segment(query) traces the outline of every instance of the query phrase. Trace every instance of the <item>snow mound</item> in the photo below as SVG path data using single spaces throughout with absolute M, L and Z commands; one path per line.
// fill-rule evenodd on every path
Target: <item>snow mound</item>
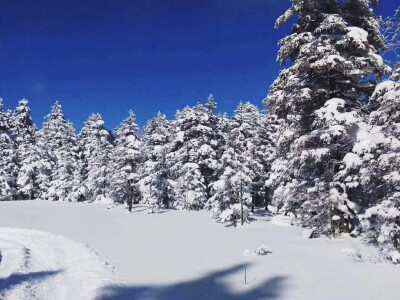
M 264 256 L 271 253 L 272 252 L 267 249 L 270 247 L 263 245 L 262 245 L 255 251 L 258 256 Z
M 356 249 L 354 248 L 342 248 L 341 251 L 345 253 L 351 254 L 355 254 L 356 253 Z
M 107 208 L 113 208 L 117 205 L 115 205 L 115 201 L 112 198 L 103 196 L 104 195 L 100 195 L 96 197 L 96 198 L 92 203 L 103 205 L 107 206 Z
M 225 222 L 235 220 L 240 220 L 241 218 L 241 210 L 243 206 L 243 218 L 245 222 L 248 222 L 249 208 L 245 205 L 241 206 L 239 203 L 231 205 L 231 207 L 223 211 L 219 216 L 221 222 Z
M 257 250 L 251 251 L 249 249 L 245 249 L 243 252 L 243 254 L 246 258 L 247 257 L 253 256 L 251 257 L 259 256 L 263 256 L 273 253 L 267 249 L 270 247 L 263 245 L 261 245 L 261 246 L 256 249 Z
M 243 253 L 244 256 L 250 256 L 251 255 L 251 251 L 249 249 L 245 249 Z
M 0 228 L 0 251 L 1 255 L 0 268 L 0 299 L 95 299 L 102 287 L 118 282 L 111 266 L 101 261 L 96 253 L 85 245 L 64 237 L 39 231 L 10 228 Z
M 292 226 L 292 220 L 293 218 L 289 216 L 275 215 L 277 216 L 272 217 L 270 221 L 270 224 L 272 224 L 280 226 L 288 227 Z

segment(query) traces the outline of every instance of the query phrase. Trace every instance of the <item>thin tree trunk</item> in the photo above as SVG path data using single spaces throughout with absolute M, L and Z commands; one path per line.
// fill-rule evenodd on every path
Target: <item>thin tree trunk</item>
M 133 192 L 131 187 L 130 186 L 128 196 L 128 200 L 129 212 L 133 211 L 132 210 L 133 200 Z
M 252 194 L 252 201 L 251 212 L 254 213 L 255 199 L 255 195 L 253 191 Z
M 243 187 L 242 182 L 241 180 L 240 187 L 240 197 L 241 213 L 241 226 L 243 226 L 244 222 L 243 207 Z
M 265 210 L 268 211 L 269 200 L 268 187 L 265 187 Z

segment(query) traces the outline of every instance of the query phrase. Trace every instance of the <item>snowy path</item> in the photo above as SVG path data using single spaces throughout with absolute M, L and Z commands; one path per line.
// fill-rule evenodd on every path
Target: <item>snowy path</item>
M 147 214 L 144 206 L 134 206 L 133 213 L 129 213 L 122 207 L 107 209 L 102 205 L 96 204 L 41 201 L 20 201 L 16 202 L 0 202 L 0 293 L 8 292 L 7 299 L 36 299 L 67 299 L 111 299 L 180 300 L 191 299 L 240 300 L 273 299 L 310 300 L 399 299 L 400 289 L 398 282 L 400 275 L 400 266 L 370 262 L 356 263 L 348 256 L 357 247 L 367 259 L 374 256 L 374 248 L 366 247 L 357 239 L 348 238 L 307 240 L 302 236 L 303 229 L 285 226 L 285 218 L 271 220 L 260 211 L 257 220 L 241 228 L 227 227 L 210 219 L 209 212 L 194 212 L 165 211 L 155 214 Z M 87 248 L 85 244 L 99 252 L 99 256 L 113 265 L 124 281 L 115 280 L 109 266 L 104 265 L 93 251 Z M 263 244 L 267 245 L 272 253 L 262 257 L 254 255 L 254 250 Z M 9 229 L 1 227 L 13 227 L 40 230 L 44 232 Z M 247 272 L 247 284 L 244 284 L 244 266 Z
M 111 284 L 115 284 L 115 279 L 111 267 L 101 262 L 95 252 L 84 245 L 73 241 L 71 239 L 38 231 L 8 228 L 0 228 L 0 299 L 14 299 L 18 300 L 27 299 L 93 299 L 102 287 Z

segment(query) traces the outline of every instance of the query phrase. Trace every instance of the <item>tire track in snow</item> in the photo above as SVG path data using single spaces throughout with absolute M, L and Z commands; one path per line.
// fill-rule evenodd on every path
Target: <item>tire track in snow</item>
M 27 299 L 95 299 L 101 288 L 119 282 L 110 265 L 101 261 L 96 252 L 85 245 L 64 237 L 40 231 L 11 228 L 0 228 L 0 299 L 20 300 Z

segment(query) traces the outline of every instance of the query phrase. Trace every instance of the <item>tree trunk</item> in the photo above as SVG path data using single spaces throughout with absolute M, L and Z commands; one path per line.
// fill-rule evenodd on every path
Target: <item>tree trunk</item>
M 131 186 L 129 189 L 128 198 L 128 202 L 129 212 L 133 211 L 132 210 L 133 200 L 133 192 Z
M 241 180 L 240 187 L 240 197 L 241 213 L 241 226 L 243 226 L 244 222 L 243 207 L 243 187 L 242 182 Z
M 132 210 L 132 200 L 130 200 L 129 203 L 129 212 L 133 211 Z
M 268 187 L 265 187 L 265 210 L 268 211 L 269 199 L 269 194 Z
M 252 199 L 251 212 L 254 213 L 255 199 L 255 195 L 253 191 L 252 194 Z
M 169 207 L 169 200 L 167 192 L 163 200 L 163 204 L 167 210 Z

